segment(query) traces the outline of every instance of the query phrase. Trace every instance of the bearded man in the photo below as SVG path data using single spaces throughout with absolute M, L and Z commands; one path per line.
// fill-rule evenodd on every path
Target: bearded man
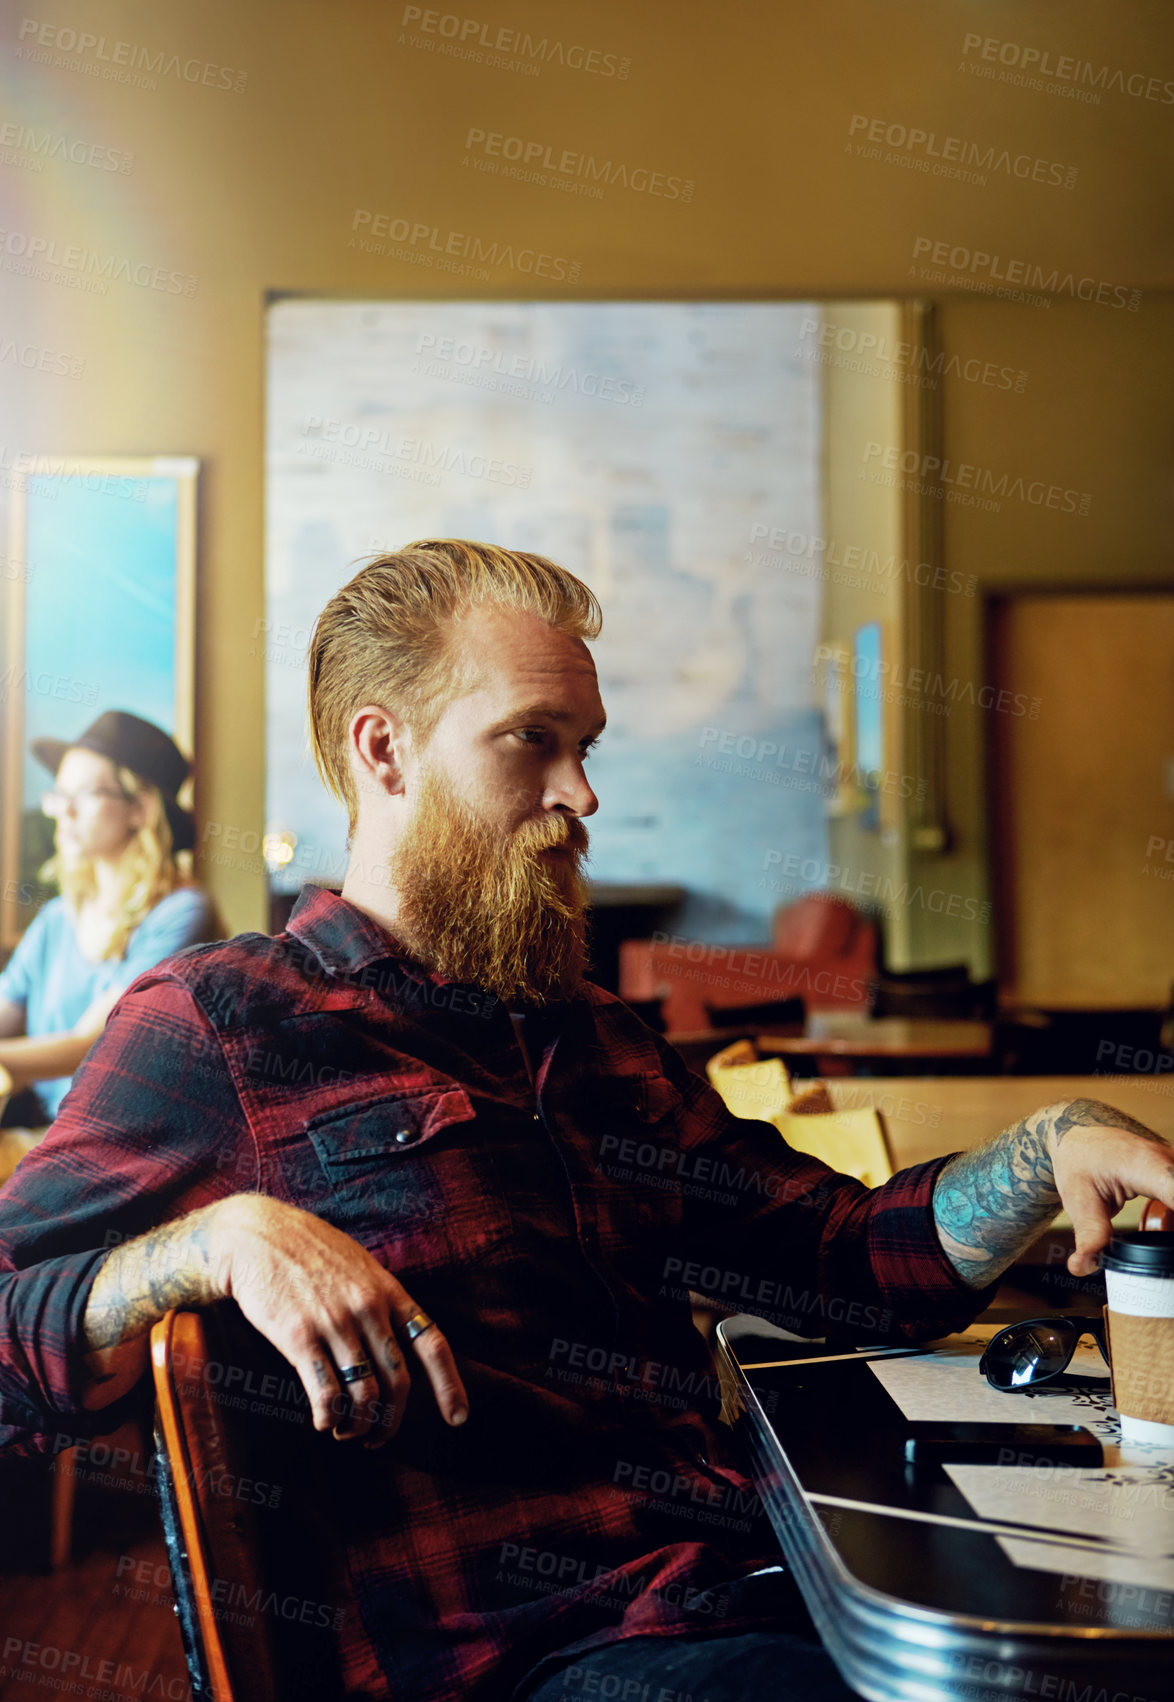
M 1065 1201 L 1077 1225 L 1073 1271 L 1090 1271 L 1114 1210 L 1134 1192 L 1174 1201 L 1169 1145 L 1108 1105 L 1068 1100 L 1036 1112 L 980 1150 L 913 1167 L 873 1191 L 788 1148 L 771 1125 L 738 1120 L 625 1005 L 584 978 L 584 819 L 598 807 L 584 767 L 605 720 L 590 651 L 600 612 L 585 585 L 541 556 L 435 539 L 372 562 L 333 598 L 318 621 L 309 658 L 310 729 L 322 774 L 350 811 L 350 859 L 342 895 L 307 889 L 282 936 L 248 935 L 168 959 L 124 994 L 48 1136 L 0 1196 L 0 1417 L 13 1444 L 47 1449 L 52 1433 L 110 1429 L 144 1383 L 148 1327 L 170 1307 L 232 1301 L 295 1370 L 338 1478 L 330 1500 L 344 1549 L 338 1657 L 349 1697 L 493 1701 L 573 1695 L 842 1698 L 850 1694 L 813 1641 L 719 1418 L 716 1381 L 676 1273 L 692 1260 L 730 1274 L 738 1292 L 786 1296 L 773 1321 L 818 1336 L 834 1300 L 874 1339 L 924 1338 L 964 1326 L 989 1301 L 994 1281 Z M 706 1184 L 716 1164 L 738 1181 L 718 1191 Z M 409 1361 L 426 1380 L 409 1401 Z

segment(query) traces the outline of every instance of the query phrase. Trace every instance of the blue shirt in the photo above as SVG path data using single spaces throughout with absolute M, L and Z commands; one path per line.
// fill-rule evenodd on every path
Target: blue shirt
M 70 1032 L 96 998 L 115 990 L 124 991 L 134 979 L 172 953 L 216 937 L 211 907 L 202 890 L 185 886 L 166 896 L 148 913 L 129 938 L 125 957 L 91 962 L 82 953 L 63 897 L 54 898 L 43 906 L 19 942 L 0 978 L 0 1000 L 24 1006 L 26 1035 L 45 1036 Z M 73 1078 L 68 1076 L 39 1082 L 36 1089 L 50 1119 L 55 1117 Z

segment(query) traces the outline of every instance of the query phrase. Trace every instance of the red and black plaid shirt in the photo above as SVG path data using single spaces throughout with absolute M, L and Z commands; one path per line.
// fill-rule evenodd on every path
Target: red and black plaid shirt
M 0 1438 L 34 1449 L 95 1426 L 81 1408 L 83 1312 L 95 1273 L 115 1242 L 229 1194 L 258 1190 L 315 1212 L 367 1246 L 446 1331 L 470 1395 L 469 1423 L 455 1432 L 442 1423 L 421 1369 L 398 1437 L 376 1453 L 338 1444 L 349 1488 L 335 1500 L 346 1543 L 349 1599 L 339 1642 L 350 1692 L 366 1697 L 501 1698 L 548 1652 L 614 1638 L 730 1625 L 714 1587 L 778 1555 L 729 1447 L 711 1362 L 691 1319 L 688 1291 L 696 1288 L 805 1334 L 822 1335 L 830 1319 L 867 1337 L 934 1336 L 967 1323 L 986 1298 L 964 1286 L 940 1251 L 930 1198 L 941 1160 L 904 1171 L 875 1192 L 788 1148 L 772 1125 L 733 1119 L 715 1094 L 619 1001 L 596 987 L 528 1021 L 533 1086 L 504 1008 L 482 992 L 421 971 L 363 912 L 320 889 L 309 890 L 282 936 L 249 935 L 182 953 L 139 978 L 117 1006 L 50 1132 L 0 1194 Z

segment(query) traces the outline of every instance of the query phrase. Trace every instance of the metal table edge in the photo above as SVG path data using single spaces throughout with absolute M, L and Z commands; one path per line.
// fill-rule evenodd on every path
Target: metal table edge
M 744 1407 L 752 1455 L 762 1477 L 777 1479 L 782 1500 L 783 1530 L 771 1519 L 816 1627 L 845 1679 L 872 1702 L 907 1702 L 914 1695 L 936 1702 L 945 1694 L 973 1695 L 974 1675 L 958 1669 L 959 1657 L 997 1662 L 1006 1680 L 1022 1677 L 1021 1668 L 1077 1658 L 1091 1644 L 1112 1645 L 1114 1658 L 1156 1656 L 1164 1649 L 1174 1652 L 1168 1633 L 1121 1627 L 1067 1626 L 1049 1622 L 996 1620 L 913 1604 L 862 1582 L 843 1564 L 782 1448 L 767 1454 L 764 1437 L 774 1434 L 768 1418 L 718 1326 L 718 1346 L 735 1377 Z M 984 1678 L 988 1694 L 1018 1694 L 1006 1684 Z M 911 1667 L 924 1675 L 925 1684 L 910 1683 Z M 763 1497 L 770 1517 L 769 1495 Z

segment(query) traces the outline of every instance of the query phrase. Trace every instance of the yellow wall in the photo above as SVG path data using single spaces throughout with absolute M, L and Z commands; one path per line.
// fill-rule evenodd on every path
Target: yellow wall
M 891 968 L 968 961 L 980 978 L 994 969 L 987 854 L 985 762 L 993 712 L 978 707 L 981 689 L 994 683 L 983 640 L 985 599 L 1004 590 L 1158 586 L 1172 583 L 1169 468 L 1171 358 L 1174 353 L 1174 298 L 1151 293 L 1135 314 L 1055 301 L 1047 308 L 933 295 L 947 367 L 940 380 L 942 458 L 988 471 L 996 484 L 1008 471 L 1037 492 L 1052 484 L 1089 502 L 1084 514 L 1004 495 L 996 513 L 941 499 L 941 565 L 948 589 L 938 595 L 944 622 L 948 714 L 939 720 L 945 742 L 944 818 L 950 837 L 944 854 L 919 854 L 903 820 L 888 834 L 863 831 L 851 814 L 830 824 L 831 856 L 849 879 L 905 885 L 915 900 L 889 908 L 885 939 Z M 907 443 L 899 403 L 912 394 L 886 371 L 871 376 L 859 372 L 861 333 L 897 340 L 896 313 L 883 305 L 827 302 L 822 321 L 843 337 L 842 366 L 827 366 L 828 532 L 889 556 L 893 550 L 916 562 L 897 491 L 857 481 L 868 442 Z M 910 586 L 873 574 L 866 590 L 843 585 L 829 562 L 823 624 L 826 639 L 850 639 L 857 625 L 876 618 L 891 624 L 899 660 L 907 669 L 923 658 L 901 639 Z M 913 723 L 927 712 L 910 706 L 893 712 L 898 727 L 888 759 L 903 774 L 918 767 L 908 745 Z M 1001 388 L 1006 371 L 1023 392 Z
M 976 521 L 946 508 L 945 551 L 951 567 L 979 579 L 977 598 L 947 597 L 947 644 L 952 674 L 962 679 L 988 680 L 981 623 L 982 593 L 1015 588 L 1171 585 L 1172 581 L 1169 447 L 1171 439 L 1171 358 L 1174 353 L 1174 299 L 1148 295 L 1136 317 L 1055 303 L 1046 311 L 958 303 L 942 310 L 946 346 L 999 349 L 1005 361 L 1030 372 L 1023 408 L 998 410 L 996 396 L 959 395 L 960 385 L 946 386 L 943 431 L 948 454 L 992 468 L 1021 467 L 1037 478 L 1051 478 L 1092 498 L 1087 515 L 1071 516 L 1013 501 Z M 984 865 L 986 847 L 983 760 L 988 715 L 960 703 L 947 720 L 947 811 L 954 838 L 950 854 L 933 860 L 933 879 L 947 890 L 989 896 Z M 946 963 L 969 955 L 979 975 L 991 967 L 992 930 L 916 913 L 912 961 Z M 1130 739 L 1130 726 L 1120 725 L 1122 743 Z
M 0 68 L 10 83 L 6 117 L 135 154 L 129 175 L 51 159 L 42 173 L 0 163 L 6 227 L 198 276 L 192 299 L 115 281 L 106 297 L 8 275 L 4 334 L 86 361 L 76 382 L 1 362 L 0 438 L 13 451 L 194 453 L 204 459 L 197 715 L 200 819 L 257 831 L 263 823 L 262 557 L 263 309 L 267 290 L 399 295 L 863 295 L 910 290 L 913 243 L 923 235 L 1154 290 L 1170 282 L 1169 105 L 1105 90 L 1099 107 L 980 79 L 959 69 L 968 31 L 1145 75 L 1174 76 L 1174 14 L 1162 4 L 1072 7 L 1067 1 L 805 0 L 717 9 L 698 0 L 560 5 L 519 0 L 458 14 L 631 60 L 625 80 L 548 63 L 536 77 L 413 45 L 388 0 L 212 0 L 184 9 L 110 0 L 58 0 L 51 25 L 94 32 L 185 63 L 247 73 L 241 94 L 161 74 L 155 91 L 19 57 L 20 7 L 1 26 Z M 967 295 L 943 309 L 945 341 L 1029 368 L 1029 391 L 1014 399 L 946 385 L 946 431 L 951 450 L 989 465 L 1021 458 L 1095 494 L 1091 516 L 1068 528 L 1017 503 L 995 518 L 947 514 L 950 563 L 991 580 L 1161 575 L 1167 524 L 1169 306 L 1148 295 L 1138 315 L 1080 305 L 1016 311 Z M 358 208 L 579 261 L 579 282 L 558 285 L 498 266 L 489 285 L 347 246 Z M 691 202 L 612 186 L 600 202 L 477 171 L 463 164 L 470 125 L 694 181 Z M 853 115 L 901 123 L 1078 168 L 1073 190 L 993 173 L 987 186 L 967 185 L 851 153 Z M 959 839 L 950 878 L 975 881 L 981 847 L 974 728 L 960 716 L 950 724 Z M 258 865 L 207 867 L 206 876 L 231 928 L 265 924 L 264 878 Z M 955 665 L 975 668 L 974 606 L 950 608 Z
M 860 626 L 879 622 L 886 651 L 903 650 L 905 599 L 900 573 L 888 573 L 876 564 L 908 560 L 904 507 L 899 491 L 861 479 L 862 449 L 872 442 L 903 443 L 903 391 L 897 382 L 871 375 L 872 351 L 895 349 L 902 339 L 902 315 L 896 302 L 825 302 L 819 310 L 818 329 L 805 340 L 819 351 L 824 363 L 824 493 L 826 549 L 822 552 L 824 651 L 838 648 L 842 659 L 825 658 L 822 673 L 838 676 L 845 701 L 847 736 L 839 756 L 835 804 L 829 824 L 830 887 L 866 907 L 884 906 L 884 944 L 891 967 L 909 962 L 909 907 L 887 896 L 899 892 L 908 875 L 908 837 L 905 810 L 891 805 L 902 796 L 900 778 L 907 770 L 903 718 L 885 714 L 885 773 L 882 777 L 883 818 L 878 807 L 875 826 L 866 827 L 858 805 L 866 800 L 860 784 L 853 725 L 855 688 L 850 668 L 852 637 Z

